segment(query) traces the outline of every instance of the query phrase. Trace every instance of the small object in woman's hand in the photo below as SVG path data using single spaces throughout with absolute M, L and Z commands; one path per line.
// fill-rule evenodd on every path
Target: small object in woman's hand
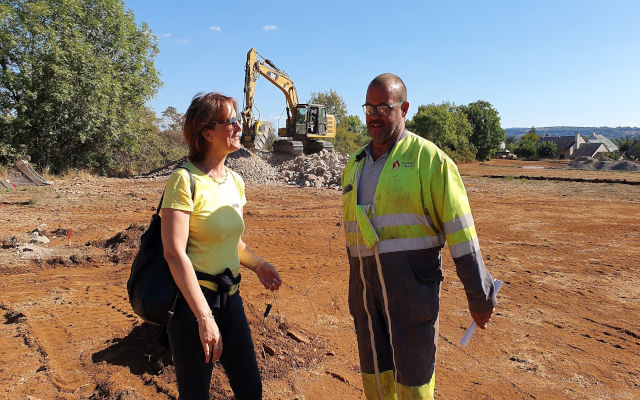
M 263 318 L 266 318 L 270 312 L 270 311 L 272 308 L 272 304 L 267 304 L 266 307 L 265 311 L 263 315 Z

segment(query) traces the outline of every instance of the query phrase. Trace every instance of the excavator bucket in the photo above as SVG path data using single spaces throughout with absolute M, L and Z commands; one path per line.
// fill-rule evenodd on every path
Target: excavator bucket
M 243 138 L 242 142 L 246 148 L 254 148 L 261 151 L 263 150 L 269 136 L 271 126 L 271 122 L 265 121 L 257 121 L 256 123 L 249 127 L 248 132 L 243 132 Z

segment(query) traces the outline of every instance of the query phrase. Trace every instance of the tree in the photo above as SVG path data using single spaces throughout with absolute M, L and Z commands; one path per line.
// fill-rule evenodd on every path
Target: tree
M 536 153 L 536 148 L 535 143 L 527 140 L 521 140 L 520 144 L 515 148 L 514 152 L 518 157 L 523 158 L 528 158 L 533 157 Z
M 151 123 L 146 116 L 145 104 L 156 92 L 161 83 L 154 66 L 154 59 L 158 52 L 155 36 L 145 24 L 137 25 L 133 13 L 124 10 L 124 0 L 2 0 L 0 8 L 0 140 L 14 149 L 24 148 L 39 167 L 49 166 L 55 173 L 73 167 L 89 168 L 105 172 L 118 171 L 122 149 L 137 149 L 151 126 L 143 126 L 140 122 Z
M 549 141 L 543 141 L 545 142 L 540 142 L 536 144 L 536 153 L 539 157 L 544 158 L 552 159 L 556 158 L 558 152 L 557 147 L 557 143 Z
M 407 121 L 406 125 L 408 129 L 423 137 L 431 141 L 444 151 L 456 161 L 469 161 L 475 159 L 477 151 L 473 145 L 469 143 L 468 137 L 472 134 L 472 128 L 465 113 L 458 107 L 450 103 L 446 102 L 438 105 L 433 104 L 419 106 L 418 111 L 412 120 Z
M 351 154 L 364 145 L 371 139 L 368 135 L 366 126 L 362 122 L 358 116 L 350 115 L 344 117 L 341 122 L 337 124 L 337 131 L 335 139 L 332 140 L 335 149 L 346 154 Z
M 535 128 L 533 126 L 528 132 L 528 133 L 522 136 L 521 141 L 522 142 L 530 142 L 534 144 L 537 143 L 540 138 L 540 137 L 536 132 Z
M 511 144 L 515 143 L 517 140 L 518 139 L 514 136 L 507 136 L 505 140 L 505 145 L 508 146 Z
M 181 131 L 184 118 L 184 114 L 178 112 L 176 108 L 172 106 L 169 106 L 161 113 L 162 117 L 160 123 L 160 127 L 162 130 Z
M 366 133 L 366 128 L 358 116 L 351 115 L 347 115 L 347 109 L 346 104 L 342 97 L 333 89 L 326 92 L 312 92 L 308 103 L 315 104 L 320 104 L 325 106 L 328 114 L 333 114 L 336 119 L 336 134 L 335 138 L 329 140 L 333 143 L 336 150 L 346 154 L 350 154 L 366 143 L 370 139 Z
M 328 114 L 333 114 L 336 119 L 336 123 L 340 123 L 347 114 L 347 107 L 345 102 L 341 96 L 333 89 L 329 89 L 329 91 L 325 92 L 312 92 L 311 97 L 308 102 L 312 104 L 320 104 L 325 106 Z
M 460 106 L 465 113 L 472 128 L 472 132 L 469 138 L 470 143 L 474 145 L 477 150 L 476 158 L 480 160 L 487 160 L 505 139 L 507 133 L 500 127 L 500 117 L 498 111 L 494 109 L 490 103 L 482 100 L 479 100 L 466 106 Z
M 618 138 L 616 141 L 617 146 L 620 152 L 622 152 L 626 151 L 631 147 L 633 146 L 636 141 L 636 140 L 629 137 L 621 137 L 623 138 Z

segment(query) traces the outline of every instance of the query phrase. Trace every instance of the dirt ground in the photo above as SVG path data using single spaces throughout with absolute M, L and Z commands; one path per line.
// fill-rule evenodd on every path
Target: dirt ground
M 461 165 L 486 264 L 495 277 L 504 281 L 494 319 L 486 331 L 478 331 L 465 348 L 458 343 L 470 321 L 463 291 L 447 248 L 443 252 L 444 270 L 436 393 L 436 399 L 640 399 L 640 210 L 640 173 L 566 170 L 566 163 L 493 161 Z M 0 193 L 0 398 L 12 399 L 177 399 L 174 371 L 167 351 L 158 341 L 159 329 L 144 324 L 130 311 L 125 284 L 142 226 L 147 224 L 165 183 L 161 180 L 92 178 L 58 180 L 51 187 L 24 187 Z M 245 240 L 278 268 L 285 283 L 275 299 L 267 294 L 251 271 L 243 271 L 242 291 L 264 381 L 264 399 L 363 399 L 355 337 L 347 304 L 347 266 L 340 210 L 340 193 L 334 190 L 248 184 Z M 215 399 L 233 398 L 226 379 L 217 366 L 210 395 Z M 22 251 L 38 226 L 52 242 Z M 267 303 L 274 304 L 267 319 L 262 316 Z

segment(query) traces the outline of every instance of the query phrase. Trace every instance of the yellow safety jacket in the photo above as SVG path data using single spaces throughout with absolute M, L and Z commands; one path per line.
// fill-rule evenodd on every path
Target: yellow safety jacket
M 379 254 L 440 248 L 447 242 L 457 267 L 457 272 L 464 285 L 471 311 L 479 312 L 491 310 L 495 303 L 492 279 L 484 266 L 466 192 L 455 163 L 441 150 L 431 142 L 406 130 L 406 135 L 395 143 L 389 154 L 378 181 L 373 205 L 366 206 L 357 204 L 357 193 L 360 174 L 364 163 L 364 147 L 354 153 L 344 168 L 342 180 L 343 219 L 348 250 L 351 257 L 361 257 L 374 256 L 374 244 Z

